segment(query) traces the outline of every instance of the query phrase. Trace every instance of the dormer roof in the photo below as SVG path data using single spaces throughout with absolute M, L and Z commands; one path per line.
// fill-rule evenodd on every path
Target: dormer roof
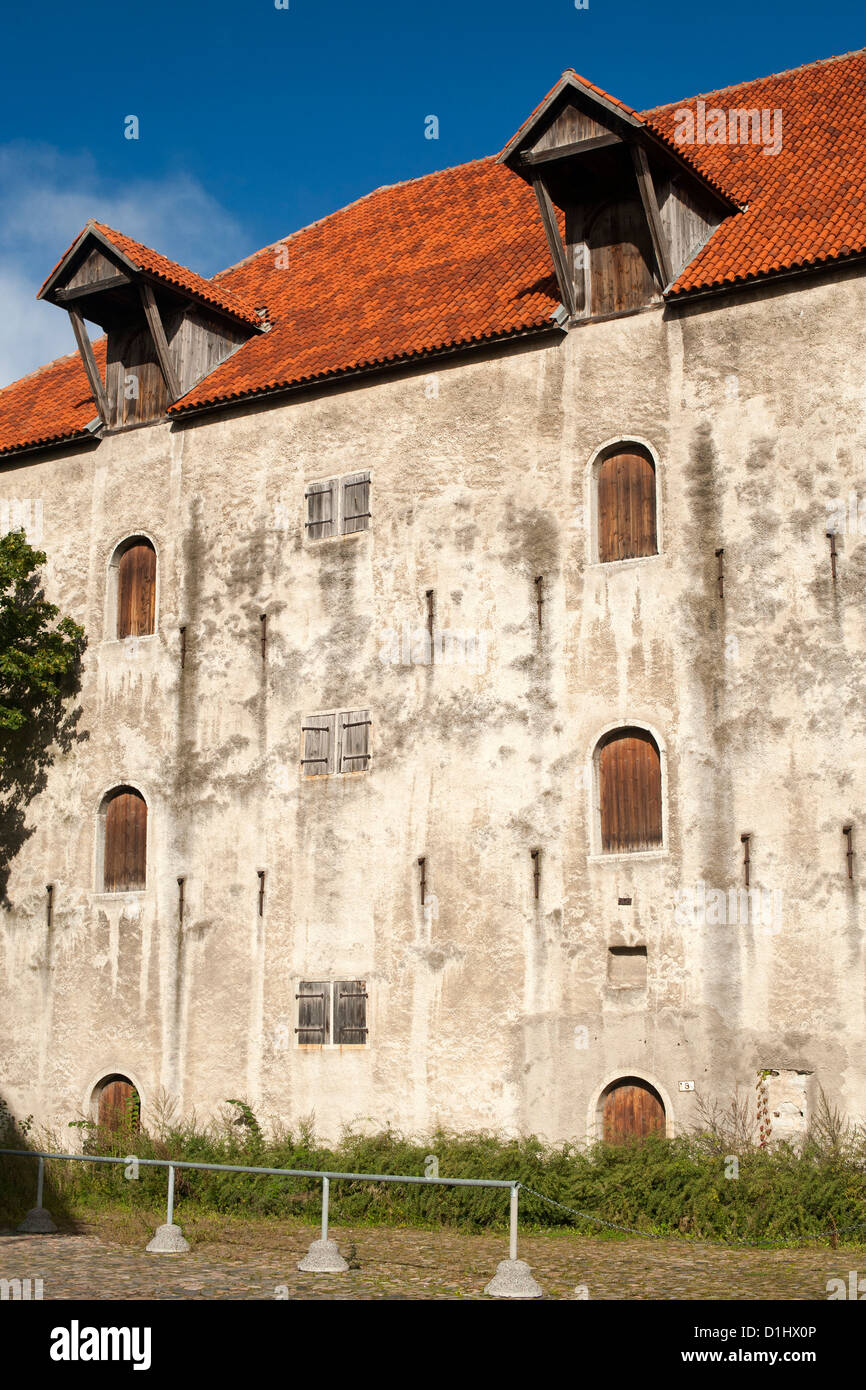
M 238 322 L 261 328 L 263 316 L 257 309 L 224 286 L 219 286 L 156 251 L 109 227 L 91 219 L 63 254 L 38 291 L 37 297 L 67 307 L 70 301 L 69 286 L 75 285 L 75 298 L 93 297 L 122 287 L 124 275 L 131 282 L 143 277 L 168 287 Z M 80 271 L 87 261 L 95 261 L 97 269 L 89 276 Z M 108 262 L 102 275 L 98 275 L 99 261 Z

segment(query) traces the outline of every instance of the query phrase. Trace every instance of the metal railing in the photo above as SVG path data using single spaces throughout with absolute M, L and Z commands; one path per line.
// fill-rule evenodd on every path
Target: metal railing
M 41 1152 L 28 1150 L 0 1148 L 0 1155 L 38 1159 L 37 1192 L 37 1209 L 42 1209 L 45 1159 L 94 1163 L 163 1167 L 168 1169 L 167 1214 L 166 1225 L 173 1225 L 175 1170 L 190 1170 L 247 1173 L 258 1175 L 294 1178 L 311 1178 L 322 1182 L 321 1240 L 328 1240 L 330 1181 L 404 1183 L 427 1186 L 475 1187 L 510 1189 L 509 1228 L 509 1259 L 516 1262 L 520 1182 L 516 1180 L 433 1177 L 408 1175 L 352 1173 L 317 1170 L 303 1170 L 194 1162 L 176 1160 L 139 1158 L 133 1155 L 122 1157 Z

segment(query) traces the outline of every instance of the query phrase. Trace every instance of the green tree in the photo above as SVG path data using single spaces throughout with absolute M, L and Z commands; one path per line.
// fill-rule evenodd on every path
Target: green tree
M 54 748 L 67 753 L 75 741 L 87 736 L 76 732 L 81 710 L 68 707 L 68 700 L 79 688 L 80 659 L 86 642 L 83 629 L 68 617 L 60 617 L 57 606 L 47 601 L 41 587 L 40 570 L 47 556 L 29 545 L 23 530 L 0 536 L 0 902 L 5 902 L 10 863 L 33 828 L 26 825 L 27 805 L 45 786 Z
M 77 665 L 84 645 L 84 630 L 68 617 L 58 619 L 59 609 L 43 597 L 39 582 L 39 569 L 46 561 L 46 554 L 29 546 L 24 531 L 13 531 L 0 538 L 0 770 L 7 760 L 16 736 L 56 711 L 68 677 Z

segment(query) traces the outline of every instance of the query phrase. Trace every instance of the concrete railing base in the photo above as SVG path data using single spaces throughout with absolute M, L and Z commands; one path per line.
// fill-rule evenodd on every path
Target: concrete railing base
M 325 1240 L 319 1240 L 313 1241 L 306 1256 L 298 1264 L 298 1270 L 303 1272 L 320 1273 L 340 1273 L 348 1271 L 349 1267 L 347 1263 L 339 1253 L 337 1242 L 331 1239 Z
M 180 1254 L 189 1252 L 189 1244 L 183 1236 L 181 1228 L 177 1225 L 172 1223 L 159 1226 L 154 1237 L 145 1249 L 149 1252 L 156 1253 Z
M 543 1289 L 533 1278 L 529 1264 L 522 1260 L 506 1259 L 498 1264 L 495 1276 L 485 1288 L 484 1292 L 493 1297 L 504 1298 L 535 1298 L 543 1295 Z
M 48 1210 L 42 1207 L 30 1209 L 17 1229 L 18 1233 L 35 1234 L 49 1234 L 56 1233 L 58 1229 Z

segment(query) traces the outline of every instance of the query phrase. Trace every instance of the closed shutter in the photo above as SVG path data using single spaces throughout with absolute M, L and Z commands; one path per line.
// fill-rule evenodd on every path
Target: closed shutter
M 646 732 L 635 730 L 610 740 L 601 748 L 598 759 L 602 844 L 603 851 L 619 852 L 650 849 L 662 845 L 662 814 L 660 756 L 654 741 Z
M 135 891 L 145 889 L 146 883 L 147 807 L 143 797 L 135 791 L 125 790 L 114 794 L 106 805 L 104 835 L 104 892 Z
M 368 529 L 370 524 L 370 475 L 368 471 L 348 475 L 341 480 L 342 500 L 342 533 L 347 534 Z
M 307 535 L 310 539 L 326 538 L 338 534 L 338 480 L 332 479 L 308 484 L 305 492 L 307 513 L 305 526 Z
M 600 211 L 592 223 L 588 238 L 590 257 L 590 312 L 593 317 L 638 308 L 660 298 L 654 272 L 655 260 L 646 217 L 639 202 L 627 200 L 609 204 Z
M 599 470 L 597 483 L 598 515 L 599 561 L 606 562 L 634 558 L 657 553 L 656 512 L 656 483 L 654 466 L 646 455 L 636 451 L 622 451 L 614 454 L 604 460 Z
M 336 743 L 335 730 L 337 715 L 309 716 L 305 717 L 303 725 L 303 751 L 301 764 L 302 774 L 306 777 L 324 775 L 335 770 Z
M 155 631 L 156 565 L 156 554 L 150 542 L 140 541 L 128 547 L 121 556 L 118 568 L 118 615 L 117 634 L 118 638 L 149 635 Z
M 367 1009 L 367 999 L 366 982 L 362 980 L 336 981 L 335 986 L 335 1042 L 339 1044 L 362 1044 L 367 1042 L 368 1029 L 366 1025 Z
M 298 1004 L 298 1024 L 295 1030 L 299 1044 L 325 1044 L 330 1039 L 330 981 L 302 981 L 299 985 L 298 993 L 296 997 Z
M 343 713 L 340 717 L 340 754 L 338 771 L 345 773 L 368 771 L 370 755 L 370 717 L 368 709 Z

